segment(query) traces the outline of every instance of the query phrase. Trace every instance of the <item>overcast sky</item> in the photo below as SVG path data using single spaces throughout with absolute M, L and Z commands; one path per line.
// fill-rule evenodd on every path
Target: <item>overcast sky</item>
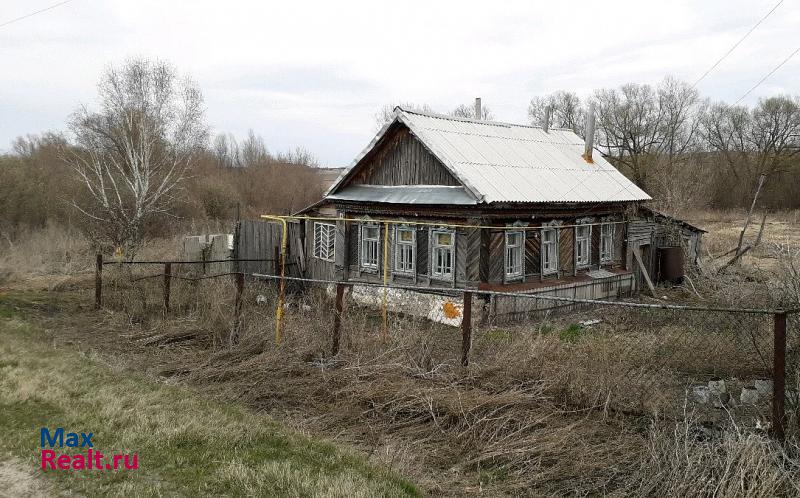
M 775 5 L 778 0 L 631 1 L 575 2 L 564 0 L 545 2 L 403 0 L 384 6 L 378 1 L 266 1 L 72 0 L 65 5 L 0 28 L 0 149 L 7 149 L 15 136 L 63 129 L 66 119 L 79 103 L 93 104 L 99 75 L 108 64 L 117 64 L 132 56 L 163 58 L 196 80 L 206 96 L 207 120 L 215 132 L 226 131 L 242 136 L 251 128 L 263 136 L 271 152 L 302 146 L 316 154 L 325 166 L 346 166 L 375 134 L 375 112 L 382 104 L 400 101 L 424 102 L 443 113 L 480 95 L 499 121 L 524 122 L 529 98 L 563 88 L 586 96 L 593 89 L 630 82 L 655 83 L 668 74 L 693 82 Z M 736 50 L 697 86 L 703 95 L 733 102 L 800 45 L 800 0 L 786 0 Z M 800 92 L 800 54 L 745 99 L 749 104 L 766 95 Z M 58 0 L 1 0 L 0 23 L 49 6 Z

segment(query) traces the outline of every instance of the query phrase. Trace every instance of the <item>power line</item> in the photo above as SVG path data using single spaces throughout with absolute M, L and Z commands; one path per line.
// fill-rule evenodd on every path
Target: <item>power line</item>
M 698 79 L 697 79 L 692 86 L 693 88 L 701 81 L 712 71 L 726 58 L 766 19 L 785 1 L 781 0 L 763 17 L 740 39 Z
M 774 68 L 766 75 L 762 78 L 733 104 L 735 105 L 740 102 L 778 70 L 800 51 L 800 47 L 799 47 L 790 54 L 779 64 Z
M 28 18 L 33 16 L 56 8 L 67 3 L 71 2 L 73 0 L 65 0 L 63 1 L 45 8 L 22 16 L 2 23 L 0 23 L 0 28 L 4 27 L 11 24 Z

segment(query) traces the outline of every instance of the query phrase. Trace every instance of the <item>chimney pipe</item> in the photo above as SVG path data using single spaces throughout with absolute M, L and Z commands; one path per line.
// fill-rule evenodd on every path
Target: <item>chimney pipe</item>
M 551 118 L 552 107 L 548 104 L 545 108 L 542 124 L 542 128 L 545 133 L 548 133 L 549 129 L 549 126 Z
M 589 105 L 589 107 L 586 118 L 585 135 L 585 151 L 583 156 L 587 163 L 593 163 L 592 154 L 594 143 L 595 126 L 594 105 L 593 103 Z
M 479 98 L 481 97 L 475 98 L 475 118 L 476 120 L 480 120 L 482 119 L 481 98 Z

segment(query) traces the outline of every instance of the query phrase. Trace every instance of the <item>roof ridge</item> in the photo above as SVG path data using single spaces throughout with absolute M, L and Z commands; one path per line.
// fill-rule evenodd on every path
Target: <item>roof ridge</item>
M 408 109 L 401 106 L 396 106 L 395 111 L 398 109 L 403 112 L 408 114 L 412 114 L 441 119 L 493 126 L 506 127 L 518 127 L 543 130 L 543 127 L 539 126 L 499 121 L 485 120 L 461 117 L 445 114 Z M 549 127 L 550 130 L 566 131 L 575 132 L 571 128 L 553 127 Z

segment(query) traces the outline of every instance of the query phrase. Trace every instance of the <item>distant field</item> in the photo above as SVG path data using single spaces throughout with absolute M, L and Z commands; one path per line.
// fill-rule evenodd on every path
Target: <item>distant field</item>
M 796 249 L 800 249 L 800 210 L 772 213 L 768 215 L 762 238 L 762 244 L 745 256 L 744 261 L 754 266 L 758 270 L 771 270 L 775 268 L 775 244 L 781 244 L 790 246 Z M 708 257 L 709 253 L 714 256 L 718 256 L 736 247 L 746 216 L 746 212 L 742 210 L 720 211 L 709 210 L 690 213 L 686 219 L 709 232 L 703 237 L 703 256 Z M 757 237 L 760 226 L 762 211 L 756 211 L 752 218 L 746 234 L 745 241 L 754 241 Z M 724 257 L 719 261 L 727 261 Z

